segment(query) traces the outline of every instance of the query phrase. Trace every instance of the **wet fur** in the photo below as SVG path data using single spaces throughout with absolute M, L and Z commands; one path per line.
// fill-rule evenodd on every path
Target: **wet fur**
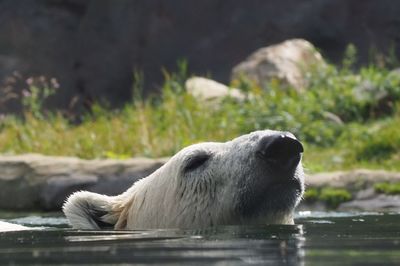
M 123 194 L 113 197 L 83 191 L 77 192 L 70 196 L 64 205 L 63 210 L 70 223 L 74 228 L 85 229 L 106 229 L 111 228 L 119 230 L 128 229 L 163 228 L 196 228 L 227 224 L 273 223 L 286 224 L 293 223 L 293 210 L 300 200 L 304 190 L 303 178 L 303 170 L 300 162 L 294 172 L 282 182 L 263 164 L 252 154 L 261 137 L 278 133 L 274 131 L 267 130 L 254 132 L 225 143 L 202 143 L 193 145 L 184 149 L 171 158 L 168 162 L 148 177 L 141 179 Z

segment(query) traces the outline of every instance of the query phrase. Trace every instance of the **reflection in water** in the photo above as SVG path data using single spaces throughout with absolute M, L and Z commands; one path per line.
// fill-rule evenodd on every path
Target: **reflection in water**
M 381 214 L 365 213 L 361 215 L 345 213 L 310 213 L 297 215 L 297 225 L 291 226 L 224 226 L 199 230 L 148 230 L 126 231 L 82 231 L 66 229 L 66 224 L 59 221 L 47 221 L 45 225 L 53 228 L 44 230 L 0 233 L 0 265 L 42 264 L 53 265 L 66 265 L 70 264 L 93 265 L 155 264 L 208 265 L 335 265 L 373 264 L 397 265 L 400 260 L 400 227 L 398 214 Z M 31 223 L 27 217 L 24 221 L 28 224 L 39 226 L 45 224 L 39 222 L 36 216 L 36 223 Z M 56 225 L 64 228 L 54 228 Z
M 91 231 L 57 230 L 16 232 L 1 235 L 0 254 L 0 264 L 3 265 L 7 263 L 20 264 L 30 263 L 70 264 L 78 263 L 83 264 L 94 264 L 98 263 L 109 264 L 140 263 L 165 263 L 239 265 L 247 264 L 298 265 L 301 260 L 299 249 L 303 240 L 301 226 L 269 226 L 247 227 L 231 226 L 201 230 L 156 230 L 134 231 Z
M 301 239 L 301 226 L 289 226 L 239 227 L 232 226 L 200 230 L 152 230 L 128 232 L 119 232 L 115 235 L 111 232 L 92 232 L 84 232 L 88 234 L 68 235 L 63 238 L 70 242 L 78 242 L 83 245 L 87 242 L 95 241 L 111 248 L 107 251 L 120 259 L 120 261 L 142 263 L 150 262 L 155 263 L 206 263 L 210 264 L 217 263 L 226 263 L 230 265 L 257 264 L 273 263 L 274 265 L 299 264 L 301 259 L 298 253 Z M 92 245 L 92 250 L 97 250 Z
M 362 213 L 357 215 L 356 213 L 325 213 L 317 216 L 324 220 L 329 220 L 330 224 L 321 224 L 313 220 L 319 220 L 310 216 L 304 219 L 297 220 L 305 225 L 305 259 L 306 265 L 378 265 L 399 265 L 400 259 L 400 214 L 396 213 Z

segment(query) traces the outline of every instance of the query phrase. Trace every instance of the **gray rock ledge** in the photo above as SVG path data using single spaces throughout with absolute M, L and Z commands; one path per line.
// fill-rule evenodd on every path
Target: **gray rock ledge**
M 110 195 L 116 195 L 121 193 L 131 186 L 134 182 L 152 173 L 166 162 L 168 158 L 153 159 L 143 158 L 136 158 L 124 160 L 105 159 L 85 160 L 72 157 L 56 157 L 33 154 L 10 156 L 0 156 L 0 210 L 24 211 L 29 210 L 44 211 L 59 210 L 67 196 L 76 191 L 85 190 Z M 345 188 L 351 192 L 353 196 L 352 201 L 342 203 L 338 209 L 347 211 L 355 210 L 378 211 L 400 211 L 400 195 L 391 196 L 378 194 L 373 190 L 373 185 L 378 182 L 400 182 L 400 173 L 377 170 L 370 170 L 361 169 L 357 170 L 306 175 L 306 185 L 310 188 L 330 187 Z M 299 210 L 326 210 L 326 206 L 320 201 L 310 205 L 304 202 L 299 206 Z
M 58 157 L 46 156 L 35 154 L 25 154 L 27 155 L 7 156 L 0 156 L 0 209 L 13 210 L 59 210 L 67 196 L 75 191 L 82 190 L 86 190 L 109 195 L 116 195 L 123 192 L 137 180 L 150 174 L 164 164 L 168 158 L 155 159 L 141 158 L 136 158 L 124 160 L 104 159 L 86 160 L 70 157 Z
M 306 183 L 307 187 L 312 188 L 330 187 L 339 188 L 344 188 L 352 194 L 352 200 L 340 204 L 337 209 L 339 211 L 380 211 L 399 212 L 400 210 L 400 195 L 388 195 L 376 193 L 374 189 L 374 184 L 381 182 L 385 182 L 396 183 L 400 182 L 400 173 L 381 170 L 356 169 L 356 170 L 321 173 L 306 176 Z M 299 210 L 328 210 L 327 206 L 322 202 L 318 201 L 310 204 L 304 201 L 299 205 Z

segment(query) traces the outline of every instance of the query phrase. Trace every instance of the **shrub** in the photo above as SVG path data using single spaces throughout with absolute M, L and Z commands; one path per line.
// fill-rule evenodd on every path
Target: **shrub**
M 400 151 L 400 138 L 399 129 L 400 119 L 396 118 L 394 120 L 386 122 L 371 128 L 364 132 L 362 132 L 362 136 L 358 136 L 363 140 L 358 142 L 355 146 L 356 157 L 358 161 L 375 161 L 379 162 L 389 158 Z
M 327 205 L 328 207 L 332 208 L 336 208 L 342 203 L 348 201 L 352 199 L 352 196 L 350 192 L 344 189 L 332 188 L 327 187 L 329 188 L 323 188 L 320 193 L 320 199 L 324 201 Z
M 400 183 L 396 183 L 382 182 L 383 183 L 378 183 L 374 185 L 374 190 L 378 193 L 390 194 L 391 195 L 400 194 Z

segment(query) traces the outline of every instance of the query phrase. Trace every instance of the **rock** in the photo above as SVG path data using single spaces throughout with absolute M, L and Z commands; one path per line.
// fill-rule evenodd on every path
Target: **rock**
M 373 198 L 377 196 L 377 193 L 376 193 L 374 188 L 371 187 L 366 189 L 358 191 L 355 195 L 355 199 L 360 200 L 364 200 Z
M 63 202 L 67 196 L 75 191 L 82 190 L 86 190 L 109 195 L 113 195 L 120 194 L 128 188 L 137 180 L 148 175 L 164 164 L 168 158 L 155 159 L 137 158 L 125 160 L 98 159 L 94 160 L 85 160 L 69 157 L 56 157 L 33 154 L 26 155 L 10 156 L 0 156 L 0 209 L 23 210 L 59 210 Z
M 386 195 L 382 194 L 372 198 L 360 200 L 355 200 L 343 203 L 338 207 L 338 210 L 343 211 L 347 211 L 351 210 L 352 211 L 356 210 L 367 211 L 393 211 L 400 212 L 400 196 Z
M 344 123 L 340 117 L 331 112 L 325 111 L 324 112 L 323 110 L 322 115 L 326 120 L 339 126 L 340 126 L 344 125 Z
M 246 96 L 239 90 L 235 88 L 230 88 L 223 84 L 217 82 L 213 80 L 201 77 L 192 77 L 185 82 L 185 87 L 188 93 L 195 97 L 197 99 L 204 101 L 216 101 L 218 102 L 227 97 L 229 97 L 240 101 L 244 100 Z
M 11 160 L 6 163 L 2 161 L 0 161 L 0 170 L 1 168 L 0 176 L 0 180 L 3 181 L 11 181 L 16 180 L 21 178 L 25 175 L 31 170 L 28 164 L 22 161 L 13 161 Z
M 339 188 L 348 188 L 352 190 L 359 190 L 371 187 L 378 182 L 400 182 L 400 173 L 381 170 L 355 169 L 357 170 L 346 171 L 342 171 L 322 173 L 313 174 L 306 176 L 306 182 L 309 187 L 322 187 L 327 186 Z
M 321 55 L 311 43 L 305 40 L 299 39 L 292 39 L 278 44 L 259 49 L 253 53 L 244 61 L 235 66 L 232 71 L 232 79 L 234 80 L 243 77 L 251 80 L 263 87 L 267 87 L 269 82 L 274 79 L 280 80 L 283 84 L 291 86 L 298 90 L 303 89 L 307 84 L 305 75 L 315 67 L 320 67 L 326 64 L 325 63 Z
M 354 210 L 369 211 L 400 211 L 400 195 L 393 196 L 375 193 L 374 184 L 381 182 L 390 182 L 395 183 L 400 182 L 400 173 L 381 170 L 356 169 L 356 170 L 313 174 L 306 177 L 306 183 L 308 188 L 321 188 L 325 187 L 344 188 L 353 194 L 353 200 L 340 204 L 337 209 L 340 211 L 350 211 Z M 316 210 L 320 211 L 322 205 L 318 201 L 314 203 L 302 202 L 299 208 L 301 210 Z M 323 207 L 327 210 L 327 206 Z
M 136 158 L 124 160 L 106 159 L 84 160 L 71 157 L 56 157 L 31 154 L 11 156 L 0 156 L 0 209 L 17 210 L 59 210 L 67 195 L 79 190 L 87 190 L 98 193 L 110 195 L 116 195 L 123 192 L 139 179 L 152 173 L 166 162 L 168 158 L 153 159 L 143 158 Z M 358 170 L 313 174 L 306 177 L 307 186 L 316 188 L 325 187 L 347 188 L 354 194 L 354 200 L 339 207 L 349 209 L 353 208 L 358 209 L 365 207 L 367 211 L 373 208 L 396 209 L 398 205 L 394 205 L 397 197 L 381 195 L 374 192 L 373 185 L 378 182 L 400 182 L 400 173 L 377 170 L 358 169 Z M 315 209 L 322 210 L 325 205 L 320 202 L 309 204 L 303 202 L 299 208 L 303 210 Z
M 69 195 L 76 191 L 81 190 L 86 190 L 97 183 L 99 180 L 97 176 L 91 175 L 74 175 L 72 176 L 54 176 L 45 181 L 42 187 L 41 192 L 39 196 L 40 203 L 44 209 L 49 210 L 56 209 L 60 207 Z

